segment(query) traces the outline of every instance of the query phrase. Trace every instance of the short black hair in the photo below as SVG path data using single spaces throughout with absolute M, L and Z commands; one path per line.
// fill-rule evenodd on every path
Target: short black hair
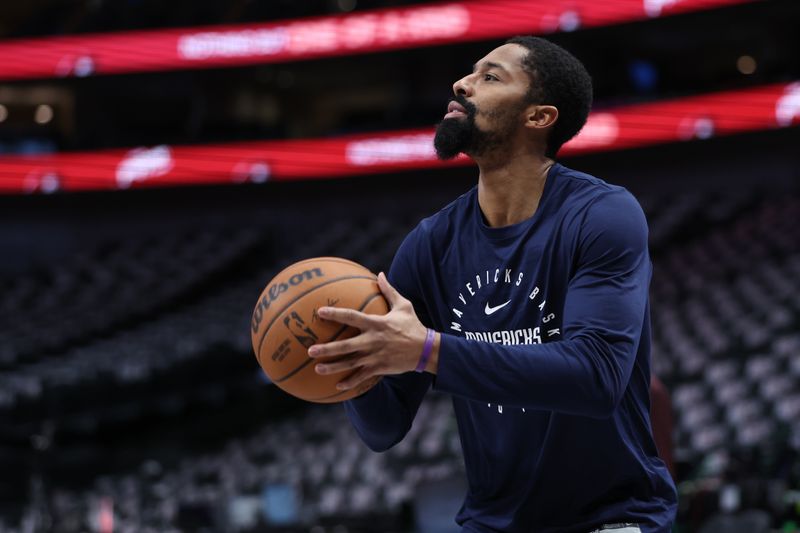
M 576 135 L 586 123 L 592 103 L 592 80 L 584 65 L 568 51 L 549 41 L 535 36 L 517 36 L 508 40 L 505 44 L 518 44 L 528 49 L 528 53 L 523 59 L 523 68 L 531 77 L 531 83 L 527 99 L 532 103 L 555 106 L 559 112 L 559 116 L 549 136 L 545 152 L 546 157 L 554 158 L 562 145 Z

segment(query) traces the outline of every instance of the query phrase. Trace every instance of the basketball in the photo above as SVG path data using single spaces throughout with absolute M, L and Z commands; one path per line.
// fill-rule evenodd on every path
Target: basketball
M 307 351 L 310 346 L 355 336 L 360 332 L 352 327 L 321 319 L 317 314 L 318 308 L 326 306 L 349 308 L 370 314 L 387 314 L 389 307 L 377 284 L 377 277 L 365 267 L 346 259 L 331 257 L 320 257 L 297 262 L 284 269 L 269 282 L 256 303 L 251 322 L 251 336 L 253 348 L 259 364 L 273 383 L 291 395 L 310 402 L 325 403 L 341 402 L 364 393 L 377 383 L 381 377 L 376 377 L 351 390 L 343 391 L 336 390 L 336 385 L 356 370 L 322 376 L 316 373 L 314 364 L 325 360 L 315 360 L 309 357 Z

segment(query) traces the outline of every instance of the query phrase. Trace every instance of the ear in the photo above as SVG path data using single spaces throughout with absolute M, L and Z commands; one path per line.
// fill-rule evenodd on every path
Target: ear
M 558 110 L 555 106 L 547 105 L 535 105 L 530 107 L 526 116 L 525 127 L 536 129 L 545 129 L 551 127 L 558 120 Z

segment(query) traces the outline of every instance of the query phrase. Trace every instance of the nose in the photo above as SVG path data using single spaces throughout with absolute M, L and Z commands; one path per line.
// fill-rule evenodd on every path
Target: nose
M 455 82 L 452 87 L 454 95 L 460 95 L 466 97 L 472 96 L 473 92 L 472 86 L 469 79 L 470 77 L 469 75 L 463 77 Z

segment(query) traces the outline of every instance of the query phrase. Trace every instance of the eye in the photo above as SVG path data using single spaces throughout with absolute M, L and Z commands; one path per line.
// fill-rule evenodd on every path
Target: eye
M 488 74 L 484 74 L 484 81 L 498 81 L 498 78 L 492 74 L 486 73 Z

